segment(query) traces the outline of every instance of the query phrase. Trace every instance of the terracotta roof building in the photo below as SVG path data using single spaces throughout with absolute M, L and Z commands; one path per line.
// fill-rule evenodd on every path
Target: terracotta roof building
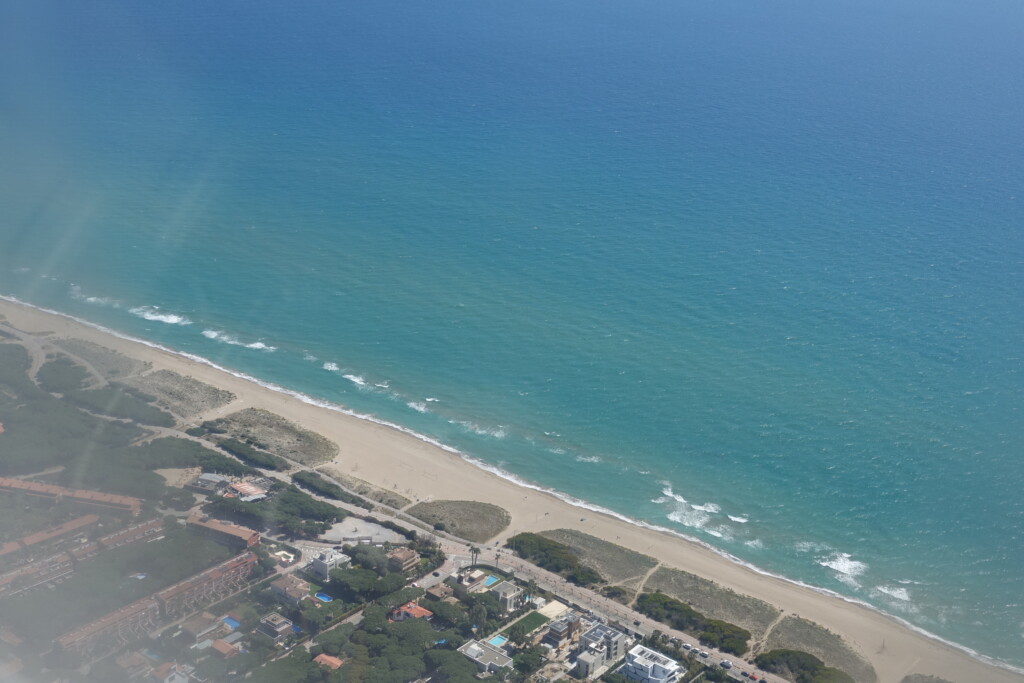
M 249 548 L 259 544 L 260 540 L 259 532 L 249 528 L 197 515 L 193 515 L 187 519 L 187 527 L 218 542 L 238 550 Z
M 329 655 L 325 653 L 322 653 L 314 657 L 313 661 L 323 667 L 333 670 L 337 670 L 344 664 L 344 660 Z

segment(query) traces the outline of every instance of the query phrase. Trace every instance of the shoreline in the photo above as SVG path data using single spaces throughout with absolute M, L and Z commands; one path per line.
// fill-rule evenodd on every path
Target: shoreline
M 0 311 L 16 328 L 35 334 L 44 332 L 81 338 L 152 363 L 154 369 L 169 369 L 234 393 L 237 398 L 223 410 L 232 412 L 247 407 L 266 408 L 339 444 L 339 454 L 329 464 L 383 488 L 410 493 L 415 500 L 477 499 L 503 506 L 513 518 L 509 527 L 497 537 L 500 542 L 517 532 L 564 528 L 575 529 L 656 558 L 664 565 L 697 574 L 735 591 L 770 603 L 787 615 L 797 615 L 815 622 L 844 638 L 848 645 L 875 668 L 879 681 L 898 683 L 906 675 L 917 672 L 957 681 L 1024 681 L 1023 671 L 930 633 L 867 603 L 768 572 L 678 531 L 641 521 L 522 479 L 413 430 L 225 368 L 205 358 L 138 339 L 58 311 L 41 308 L 10 297 L 0 296 Z

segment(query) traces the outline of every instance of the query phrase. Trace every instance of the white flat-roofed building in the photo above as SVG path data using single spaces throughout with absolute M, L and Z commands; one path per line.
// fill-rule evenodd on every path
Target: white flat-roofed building
M 509 668 L 512 664 L 512 658 L 505 654 L 502 650 L 483 641 L 469 640 L 457 650 L 472 661 L 481 673 L 494 673 L 503 668 Z
M 651 649 L 641 645 L 636 645 L 628 653 L 625 665 L 618 672 L 630 680 L 642 683 L 677 683 L 681 672 L 681 667 L 675 660 Z
M 338 568 L 342 567 L 350 562 L 350 558 L 342 552 L 332 549 L 326 549 L 317 553 L 307 566 L 306 569 L 310 574 L 323 581 L 329 580 L 331 571 Z

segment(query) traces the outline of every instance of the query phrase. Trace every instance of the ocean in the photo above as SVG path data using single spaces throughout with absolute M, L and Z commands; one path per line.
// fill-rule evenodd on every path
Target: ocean
M 298 5 L 259 0 L 73 3 L 9 0 L 0 12 L 0 294 L 63 312 L 415 431 L 523 482 L 697 539 L 746 564 L 872 605 L 951 642 L 1012 665 L 1024 666 L 1024 235 L 1024 7 L 1017 0 L 854 2 L 711 0 L 440 2 L 315 0 Z

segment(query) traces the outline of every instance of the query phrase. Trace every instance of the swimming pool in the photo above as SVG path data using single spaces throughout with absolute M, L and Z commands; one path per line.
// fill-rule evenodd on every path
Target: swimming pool
M 500 647 L 504 645 L 509 639 L 505 636 L 501 635 L 497 635 L 486 641 L 490 644 L 496 647 Z
M 485 587 L 490 587 L 502 580 L 490 574 L 485 580 Z
M 315 597 L 319 600 L 324 603 L 328 603 L 333 601 L 333 598 L 330 596 L 320 592 L 315 593 Z

